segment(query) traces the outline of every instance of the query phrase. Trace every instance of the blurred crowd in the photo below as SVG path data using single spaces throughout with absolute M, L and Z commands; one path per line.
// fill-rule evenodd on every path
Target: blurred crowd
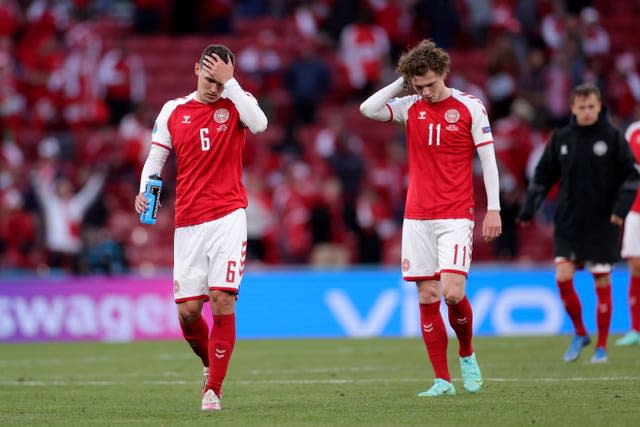
M 172 267 L 172 180 L 175 173 L 169 162 L 159 222 L 152 227 L 140 225 L 132 207 L 150 140 L 150 130 L 163 101 L 187 94 L 195 88 L 192 66 L 207 43 L 226 43 L 236 53 L 238 81 L 257 98 L 271 121 L 267 133 L 247 140 L 245 183 L 250 196 L 248 209 L 249 255 L 255 263 L 278 264 L 346 265 L 355 263 L 398 264 L 407 168 L 403 130 L 362 120 L 357 106 L 370 93 L 395 78 L 394 65 L 405 48 L 428 36 L 451 53 L 452 65 L 447 84 L 481 98 L 489 111 L 500 169 L 504 236 L 488 247 L 476 238 L 475 260 L 550 258 L 548 243 L 552 197 L 541 212 L 534 233 L 545 245 L 536 256 L 513 222 L 529 178 L 551 132 L 569 120 L 569 91 L 577 84 L 590 81 L 601 87 L 613 122 L 622 129 L 640 117 L 640 81 L 636 61 L 633 17 L 640 13 L 640 1 L 613 2 L 580 0 L 275 0 L 143 1 L 100 0 L 34 1 L 0 0 L 0 268 L 4 271 L 60 271 L 117 274 L 132 268 L 149 270 Z M 476 194 L 479 216 L 485 203 L 480 175 Z M 190 56 L 168 57 L 170 42 Z

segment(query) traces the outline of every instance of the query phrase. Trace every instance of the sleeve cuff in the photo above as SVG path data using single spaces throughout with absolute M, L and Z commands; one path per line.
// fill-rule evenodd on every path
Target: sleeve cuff
M 232 87 L 241 87 L 235 78 L 231 78 L 231 79 L 224 83 L 224 88 L 227 89 L 231 88 Z

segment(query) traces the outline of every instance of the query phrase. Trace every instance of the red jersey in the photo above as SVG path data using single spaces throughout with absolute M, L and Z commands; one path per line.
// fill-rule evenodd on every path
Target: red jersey
M 217 219 L 239 208 L 247 208 L 247 194 L 242 181 L 242 164 L 245 144 L 246 130 L 232 101 L 224 97 L 211 104 L 202 103 L 195 98 L 195 92 L 185 97 L 166 102 L 157 118 L 152 135 L 152 143 L 175 152 L 177 172 L 175 218 L 176 227 L 190 226 Z
M 404 217 L 408 219 L 454 219 L 463 218 L 474 219 L 474 208 L 472 170 L 472 164 L 475 148 L 485 144 L 493 143 L 493 139 L 486 110 L 479 99 L 452 88 L 452 96 L 436 103 L 425 103 L 418 94 L 393 99 L 387 104 L 391 111 L 392 120 L 406 123 L 406 136 L 408 148 L 409 184 Z
M 625 134 L 625 138 L 626 138 L 630 145 L 631 150 L 634 155 L 636 162 L 636 164 L 640 164 L 640 121 L 636 121 L 629 126 Z M 639 191 L 632 206 L 631 211 L 640 213 L 640 191 Z

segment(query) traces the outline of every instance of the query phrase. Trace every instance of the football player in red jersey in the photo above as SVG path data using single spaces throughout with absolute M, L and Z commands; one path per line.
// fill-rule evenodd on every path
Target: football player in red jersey
M 245 211 L 247 204 L 247 194 L 242 182 L 242 162 L 247 129 L 254 134 L 264 131 L 267 126 L 267 118 L 255 99 L 242 89 L 234 77 L 235 56 L 227 47 L 222 45 L 209 45 L 193 68 L 197 79 L 197 90 L 187 96 L 166 102 L 156 120 L 152 135 L 152 144 L 141 175 L 140 193 L 135 200 L 135 210 L 139 213 L 146 211 L 148 203 L 143 193 L 148 177 L 153 174 L 160 174 L 170 152 L 174 151 L 176 163 L 176 184 L 173 289 L 183 336 L 202 361 L 206 379 L 202 400 L 201 410 L 219 410 L 222 385 L 235 343 L 235 306 L 246 258 L 247 229 Z M 201 315 L 203 304 L 209 300 L 213 316 L 211 331 Z
M 447 334 L 440 310 L 442 296 L 447 304 L 449 321 L 458 338 L 460 362 L 464 389 L 473 394 L 481 389 L 482 379 L 472 344 L 472 308 L 465 294 L 466 280 L 471 261 L 474 220 L 474 205 L 472 179 L 472 161 L 476 150 L 481 162 L 488 202 L 488 209 L 483 221 L 482 234 L 487 241 L 496 239 L 502 232 L 499 199 L 499 180 L 491 130 L 486 110 L 480 100 L 470 95 L 446 86 L 444 81 L 449 70 L 450 56 L 430 40 L 424 40 L 400 57 L 396 71 L 402 76 L 375 93 L 362 103 L 360 110 L 363 115 L 378 121 L 405 123 L 409 166 L 409 185 L 405 208 L 402 237 L 402 272 L 404 280 L 416 282 L 419 296 L 422 335 L 435 375 L 435 384 L 418 396 L 454 395 L 456 391 L 451 381 L 447 360 Z M 411 88 L 415 93 L 402 96 L 406 87 Z
M 630 211 L 627 216 L 625 222 L 621 255 L 627 261 L 630 272 L 630 280 L 628 294 L 631 325 L 631 329 L 627 334 L 616 341 L 616 345 L 623 346 L 640 345 L 640 192 L 639 190 Z M 636 165 L 640 164 L 640 120 L 630 124 L 625 133 L 625 137 L 629 143 L 631 150 L 635 157 Z M 640 113 L 640 106 L 638 110 Z

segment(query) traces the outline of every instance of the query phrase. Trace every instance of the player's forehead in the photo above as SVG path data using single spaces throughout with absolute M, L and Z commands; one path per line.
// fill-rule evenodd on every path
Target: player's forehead
M 572 105 L 575 107 L 583 107 L 598 106 L 602 103 L 595 93 L 591 93 L 587 95 L 576 95 L 573 100 Z
M 428 86 L 433 84 L 443 79 L 443 77 L 439 75 L 435 72 L 429 69 L 428 71 L 420 75 L 416 75 L 411 78 L 411 81 L 414 86 Z

